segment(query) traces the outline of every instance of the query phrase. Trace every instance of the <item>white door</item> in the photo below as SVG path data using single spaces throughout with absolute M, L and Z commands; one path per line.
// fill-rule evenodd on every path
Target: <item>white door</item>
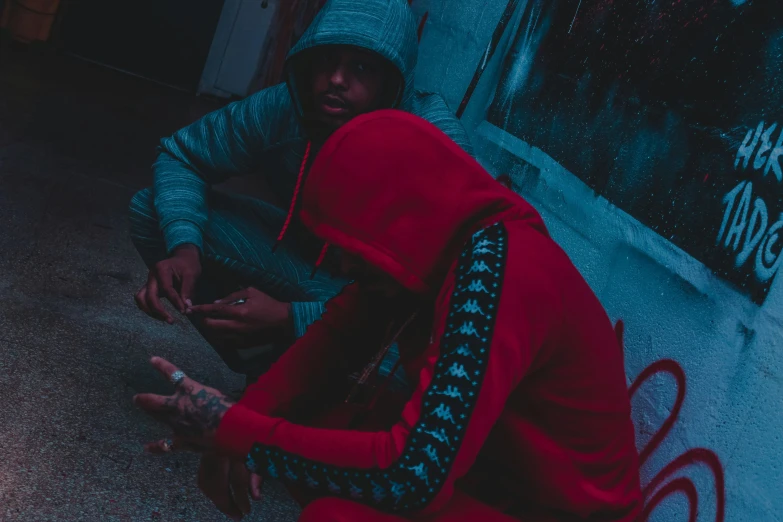
M 226 0 L 198 89 L 199 94 L 208 94 L 224 97 L 236 96 L 243 97 L 249 94 L 252 82 L 256 75 L 267 33 L 280 0 L 269 0 L 265 3 L 260 0 Z

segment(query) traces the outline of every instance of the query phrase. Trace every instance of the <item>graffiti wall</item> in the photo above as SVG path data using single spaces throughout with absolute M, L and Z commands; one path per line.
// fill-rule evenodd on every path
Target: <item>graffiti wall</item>
M 731 0 L 633 0 L 529 0 L 521 7 L 524 11 L 487 120 L 545 152 L 601 195 L 698 259 L 760 303 L 764 300 L 781 263 L 783 216 L 783 112 L 783 86 L 777 81 L 783 60 L 783 9 L 775 2 Z
M 691 522 L 698 522 L 700 510 L 704 514 L 705 508 L 700 509 L 699 499 L 700 495 L 696 480 L 686 474 L 689 468 L 703 467 L 711 480 L 714 489 L 706 491 L 714 501 L 708 509 L 715 522 L 723 522 L 725 518 L 726 495 L 724 469 L 719 457 L 712 449 L 699 447 L 693 447 L 686 450 L 664 466 L 644 484 L 643 491 L 645 505 L 638 522 L 647 522 L 658 507 L 672 497 L 681 496 L 686 506 L 679 511 L 683 514 L 682 519 Z M 653 454 L 666 442 L 678 420 L 686 398 L 686 388 L 687 378 L 685 372 L 678 362 L 670 359 L 663 359 L 653 363 L 642 371 L 631 384 L 629 393 L 633 402 L 638 391 L 652 379 L 661 376 L 668 376 L 672 379 L 675 398 L 669 413 L 660 425 L 651 433 L 645 434 L 643 430 L 638 430 L 637 439 L 643 439 L 639 453 L 641 466 L 645 465 Z M 637 428 L 641 427 L 638 418 L 644 415 L 635 409 L 633 414 L 637 419 Z M 622 331 L 623 323 L 619 322 L 618 331 Z M 702 499 L 706 496 L 702 490 Z M 638 401 L 633 404 L 638 407 Z

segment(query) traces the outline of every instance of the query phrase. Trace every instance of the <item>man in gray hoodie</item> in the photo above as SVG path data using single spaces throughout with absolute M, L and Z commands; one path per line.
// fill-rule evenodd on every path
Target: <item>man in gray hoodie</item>
M 330 276 L 328 266 L 312 275 L 321 247 L 293 218 L 300 184 L 322 143 L 335 130 L 357 115 L 382 108 L 397 108 L 428 119 L 470 153 L 470 144 L 463 128 L 440 96 L 415 90 L 413 72 L 418 56 L 416 20 L 405 0 L 329 0 L 288 56 L 286 64 L 286 82 L 262 91 L 208 115 L 162 140 L 159 157 L 154 165 L 154 186 L 135 194 L 130 206 L 131 238 L 150 270 L 148 281 L 135 296 L 138 306 L 152 317 L 171 323 L 173 318 L 160 301 L 166 297 L 177 310 L 187 315 L 233 370 L 254 377 L 262 372 L 323 313 L 323 303 L 338 293 L 347 281 Z M 256 199 L 213 191 L 210 187 L 235 176 L 259 173 L 281 207 Z M 207 303 L 194 314 L 190 306 Z

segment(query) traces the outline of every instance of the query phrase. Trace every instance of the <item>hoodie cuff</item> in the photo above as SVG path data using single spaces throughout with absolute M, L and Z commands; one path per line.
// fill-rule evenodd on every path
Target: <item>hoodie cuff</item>
M 245 408 L 262 415 L 272 415 L 280 406 L 278 399 L 273 395 L 261 389 L 254 389 L 259 384 L 257 383 L 248 387 L 243 395 L 237 403 Z
M 201 229 L 196 224 L 186 220 L 177 220 L 166 225 L 163 229 L 163 234 L 168 254 L 170 254 L 179 246 L 186 244 L 194 244 L 203 256 L 203 238 Z
M 313 302 L 297 302 L 291 303 L 291 310 L 293 322 L 295 339 L 297 339 L 303 336 L 310 325 L 320 319 L 325 310 L 325 302 L 317 301 Z
M 276 426 L 283 420 L 270 417 L 256 413 L 241 405 L 235 404 L 226 412 L 221 421 L 214 439 L 215 448 L 219 454 L 237 459 L 246 459 L 254 444 L 265 444 L 270 438 Z

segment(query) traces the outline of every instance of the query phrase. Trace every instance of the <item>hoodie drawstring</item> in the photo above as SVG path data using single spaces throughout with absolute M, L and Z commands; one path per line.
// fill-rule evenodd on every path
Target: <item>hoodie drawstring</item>
M 294 190 L 290 207 L 282 228 L 272 248 L 273 254 L 284 238 L 289 227 L 295 211 L 308 162 L 312 146 L 312 142 L 308 141 L 303 159 L 300 168 Z M 311 273 L 310 279 L 313 279 L 318 269 L 323 262 L 326 256 L 329 247 L 329 243 L 324 243 L 322 249 Z
M 312 142 L 308 141 L 297 179 L 288 213 L 285 220 L 282 228 L 272 248 L 272 252 L 275 251 L 284 238 L 289 227 L 294 214 L 304 176 L 311 150 Z
M 327 252 L 330 246 L 329 243 L 324 243 L 318 258 L 311 273 L 310 279 L 312 280 L 320 266 L 323 262 L 327 254 Z

